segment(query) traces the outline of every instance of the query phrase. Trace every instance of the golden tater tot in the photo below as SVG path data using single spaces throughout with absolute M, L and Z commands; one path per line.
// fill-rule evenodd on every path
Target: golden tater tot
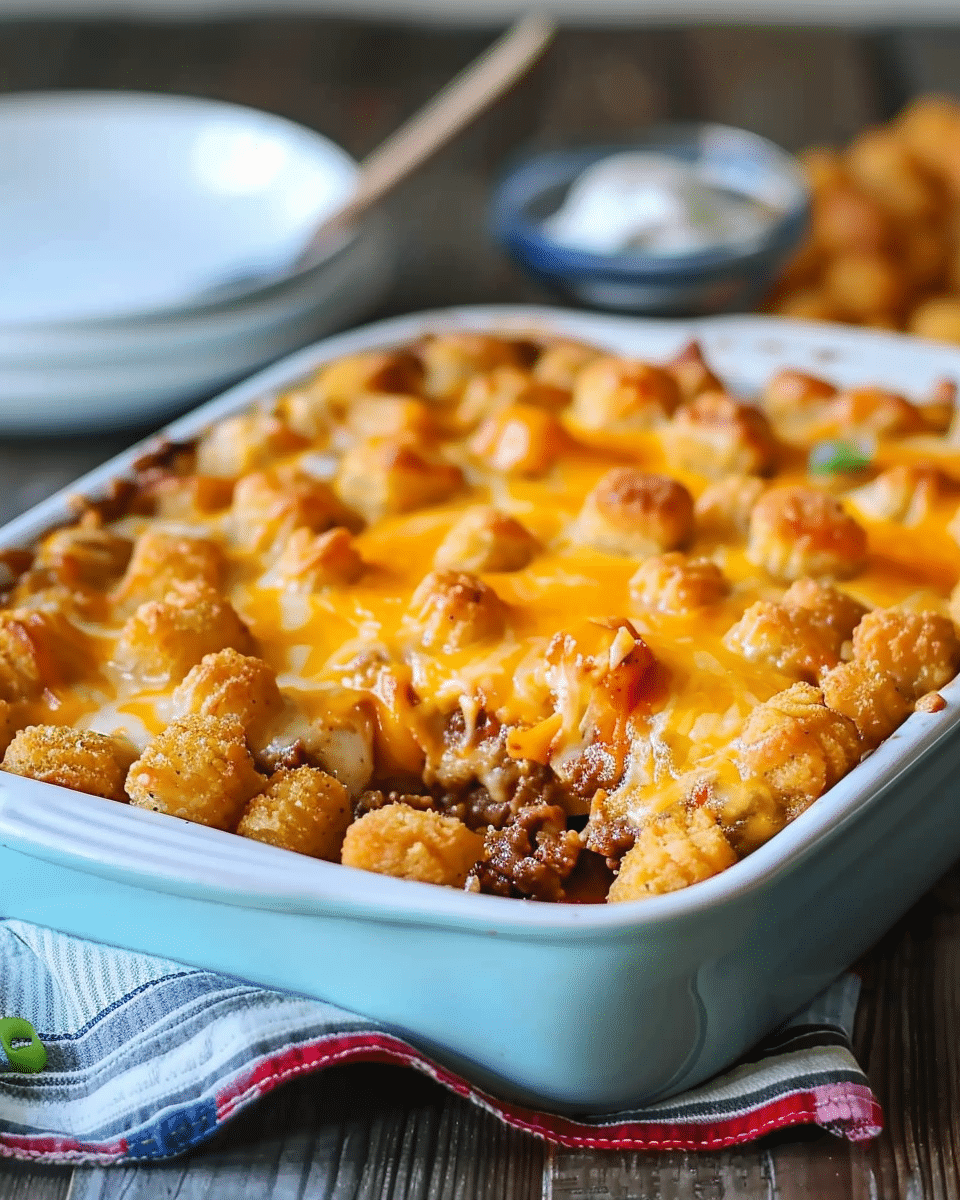
M 91 672 L 94 659 L 88 635 L 59 613 L 26 608 L 0 610 L 0 698 L 11 702 L 34 699 L 45 689 L 68 684 Z
M 758 600 L 748 608 L 741 619 L 729 630 L 724 639 L 725 646 L 749 661 L 763 663 L 792 678 L 812 683 L 827 669 L 837 663 L 838 655 L 833 636 L 804 608 Z
M 876 670 L 869 664 L 858 661 L 839 664 L 822 677 L 821 684 L 825 703 L 830 708 L 850 718 L 856 726 L 865 748 L 873 749 L 889 736 L 905 720 L 911 709 L 910 703 L 892 676 Z
M 892 129 L 876 128 L 861 135 L 852 143 L 845 156 L 846 167 L 857 183 L 888 211 L 907 221 L 923 220 L 936 214 L 943 200 L 932 177 L 919 163 L 902 139 Z
M 125 800 L 124 785 L 128 769 L 136 756 L 134 748 L 123 740 L 92 731 L 60 726 L 31 725 L 17 732 L 6 749 L 1 766 L 4 771 L 113 800 Z
M 675 613 L 683 613 L 714 604 L 728 592 L 729 586 L 719 566 L 711 560 L 690 558 L 679 551 L 646 559 L 630 580 L 631 596 L 640 607 Z
M 316 533 L 338 526 L 356 529 L 362 524 L 351 510 L 345 507 L 330 485 L 298 469 L 256 472 L 245 476 L 236 485 L 230 517 L 234 540 L 237 545 L 252 553 L 271 553 L 283 546 L 295 530 L 303 528 Z
M 857 250 L 844 253 L 833 258 L 825 272 L 824 285 L 831 303 L 836 310 L 856 320 L 868 320 L 878 317 L 892 317 L 901 305 L 905 288 L 902 274 L 888 256 L 874 251 Z
M 257 771 L 244 739 L 243 726 L 234 718 L 194 714 L 176 720 L 151 742 L 130 768 L 126 782 L 126 791 L 133 805 L 224 830 L 235 830 L 247 802 L 268 783 Z
M 580 372 L 575 382 L 570 413 L 574 421 L 585 429 L 624 432 L 649 429 L 661 423 L 675 411 L 681 399 L 680 390 L 674 377 L 666 369 L 643 362 L 632 362 L 610 356 L 596 359 Z
M 795 580 L 804 576 L 834 578 L 844 578 L 857 574 L 867 556 L 867 537 L 861 526 L 845 512 L 838 501 L 826 493 L 813 488 L 781 486 L 769 490 L 758 500 L 751 513 L 747 558 L 780 580 Z
M 180 682 L 189 670 L 206 655 L 229 647 L 242 653 L 251 653 L 253 646 L 249 631 L 230 604 L 215 591 L 201 586 L 185 584 L 171 590 L 162 601 L 150 601 L 140 606 L 124 625 L 117 642 L 112 660 L 115 670 L 139 687 L 160 689 Z
M 754 506 L 767 487 L 757 476 L 730 475 L 707 486 L 694 503 L 697 533 L 725 541 L 739 541 L 746 537 L 749 527 L 750 515 Z
M 471 442 L 471 451 L 494 471 L 509 475 L 539 476 L 547 472 L 556 460 L 566 443 L 566 436 L 557 418 L 545 410 L 532 405 L 520 403 L 504 407 L 483 422 Z
M 329 774 L 308 765 L 290 770 L 280 770 L 271 776 L 264 791 L 253 797 L 240 820 L 237 830 L 240 835 L 299 853 L 331 861 L 337 861 L 345 832 L 352 818 L 349 794 L 344 786 Z
M 791 817 L 802 811 L 847 773 L 860 759 L 863 749 L 856 725 L 846 716 L 827 707 L 821 690 L 800 681 L 754 709 L 745 723 L 740 740 L 740 770 L 745 779 L 760 778 L 787 807 Z
M 197 443 L 196 468 L 198 474 L 220 478 L 234 478 L 269 463 L 306 445 L 307 440 L 273 414 L 254 412 L 225 418 L 215 424 Z
M 463 474 L 458 467 L 438 460 L 430 460 L 411 446 L 394 439 L 379 439 L 358 443 L 348 450 L 341 461 L 335 487 L 339 496 L 350 508 L 362 513 L 371 522 L 387 515 L 405 513 L 447 500 L 464 486 Z
M 737 861 L 737 856 L 710 812 L 705 807 L 679 807 L 648 822 L 640 831 L 634 845 L 622 859 L 618 873 L 608 892 L 607 900 L 612 903 L 643 899 L 650 896 L 678 890 L 717 874 Z
M 662 427 L 660 435 L 668 461 L 673 468 L 690 471 L 710 477 L 732 474 L 765 474 L 774 466 L 777 444 L 768 420 L 761 411 L 750 405 L 740 403 L 722 392 L 710 392 L 680 406 L 667 424 Z
M 193 666 L 173 693 L 173 710 L 179 716 L 194 714 L 224 718 L 236 718 L 243 725 L 250 745 L 259 746 L 267 729 L 283 710 L 284 702 L 276 682 L 276 671 L 260 658 L 242 654 L 229 647 L 203 657 L 200 662 Z
M 102 589 L 112 585 L 125 569 L 132 553 L 134 543 L 101 527 L 82 524 L 57 530 L 47 536 L 40 544 L 35 561 L 37 567 L 49 569 L 68 587 L 82 586 Z
M 669 477 L 649 474 L 633 468 L 624 467 L 611 470 L 601 478 L 586 498 L 580 513 L 570 530 L 572 540 L 612 554 L 641 557 L 681 548 L 691 539 L 694 526 L 693 499 L 683 485 Z
M 311 593 L 326 587 L 354 583 L 364 572 L 364 562 L 348 529 L 338 526 L 318 535 L 305 528 L 296 529 L 288 537 L 276 562 L 263 580 L 265 585 L 280 585 L 287 591 Z
M 122 606 L 141 603 L 148 600 L 162 599 L 175 583 L 198 582 L 215 589 L 222 584 L 226 564 L 223 549 L 209 538 L 193 537 L 155 527 L 146 531 L 136 539 L 127 569 L 115 592 L 115 600 Z
M 723 392 L 723 383 L 710 368 L 704 356 L 702 348 L 697 341 L 691 341 L 665 366 L 676 382 L 683 400 L 689 402 L 706 393 Z
M 401 802 L 370 811 L 349 826 L 343 842 L 341 860 L 344 865 L 395 877 L 458 888 L 462 888 L 471 869 L 483 853 L 483 837 L 455 818 L 429 810 L 418 810 Z
M 855 661 L 867 664 L 877 671 L 891 676 L 900 690 L 911 702 L 925 693 L 940 688 L 952 679 L 960 666 L 960 640 L 950 619 L 931 611 L 915 612 L 892 609 L 877 609 L 867 614 L 853 632 L 853 656 Z
M 494 590 L 474 575 L 460 571 L 438 571 L 426 576 L 413 594 L 410 604 L 410 621 L 418 629 L 421 644 L 426 648 L 434 647 L 446 651 L 453 651 L 503 632 L 507 609 Z
M 437 550 L 434 559 L 434 565 L 439 569 L 473 572 L 510 572 L 522 569 L 528 564 L 539 550 L 539 544 L 530 532 L 516 519 L 493 508 L 477 508 L 469 511 L 452 527 Z

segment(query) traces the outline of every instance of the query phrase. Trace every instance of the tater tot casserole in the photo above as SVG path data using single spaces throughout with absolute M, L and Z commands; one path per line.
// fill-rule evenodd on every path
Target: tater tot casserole
M 925 395 L 900 395 L 871 380 L 854 389 L 784 369 L 755 398 L 731 395 L 694 342 L 665 364 L 632 360 L 562 337 L 446 333 L 338 360 L 251 411 L 221 419 L 192 443 L 159 445 L 105 500 L 79 502 L 75 522 L 46 534 L 32 549 L 0 551 L 0 752 L 4 771 L 178 817 L 354 868 L 476 892 L 544 901 L 621 902 L 679 889 L 719 873 L 770 839 L 889 737 L 912 711 L 942 708 L 938 690 L 960 671 L 960 432 L 950 380 Z

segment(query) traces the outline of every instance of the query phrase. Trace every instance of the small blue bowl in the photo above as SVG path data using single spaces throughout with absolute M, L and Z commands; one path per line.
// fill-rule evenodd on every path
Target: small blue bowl
M 513 258 L 552 291 L 594 307 L 652 315 L 694 315 L 752 308 L 802 239 L 808 221 L 809 203 L 804 176 L 794 159 L 770 141 L 746 131 L 714 124 L 671 124 L 654 127 L 628 145 L 610 145 L 546 153 L 522 163 L 507 175 L 494 194 L 489 218 L 491 234 Z M 648 151 L 709 168 L 710 175 L 727 190 L 758 201 L 773 209 L 769 224 L 755 240 L 689 252 L 661 254 L 633 250 L 609 256 L 566 247 L 547 235 L 542 223 L 560 208 L 572 183 L 591 165 L 611 155 L 632 150 Z

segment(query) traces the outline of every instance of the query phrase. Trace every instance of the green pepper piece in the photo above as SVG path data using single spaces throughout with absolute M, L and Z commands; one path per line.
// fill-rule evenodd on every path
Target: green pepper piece
M 811 474 L 837 474 L 860 471 L 871 464 L 871 455 L 865 448 L 856 444 L 837 440 L 817 443 L 811 450 L 808 459 L 808 469 Z
M 47 1063 L 47 1052 L 30 1021 L 21 1018 L 0 1018 L 0 1044 L 14 1070 L 23 1073 L 37 1073 L 43 1070 Z M 28 1041 L 27 1045 L 13 1047 L 14 1042 Z

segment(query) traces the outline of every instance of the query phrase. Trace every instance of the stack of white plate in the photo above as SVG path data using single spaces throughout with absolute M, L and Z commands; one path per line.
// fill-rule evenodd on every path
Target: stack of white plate
M 242 107 L 194 99 L 121 93 L 62 93 L 0 98 L 0 433 L 68 432 L 152 421 L 359 317 L 377 298 L 389 272 L 384 224 L 369 219 L 340 238 L 317 264 L 291 274 L 289 268 L 320 218 L 352 192 L 357 164 L 329 139 L 282 119 Z

